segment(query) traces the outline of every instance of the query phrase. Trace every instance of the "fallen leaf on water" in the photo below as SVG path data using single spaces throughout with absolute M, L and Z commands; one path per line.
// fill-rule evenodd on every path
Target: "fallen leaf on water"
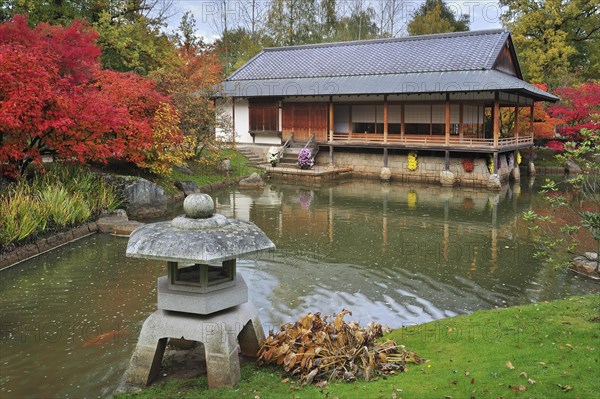
M 509 369 L 514 369 L 516 368 L 512 365 L 511 361 L 507 360 L 506 363 L 506 367 Z
M 528 378 L 528 383 L 532 385 L 533 385 L 537 382 L 536 381 L 530 378 L 529 380 Z
M 509 386 L 511 390 L 515 392 L 524 391 L 527 389 L 524 385 L 520 385 L 518 386 Z

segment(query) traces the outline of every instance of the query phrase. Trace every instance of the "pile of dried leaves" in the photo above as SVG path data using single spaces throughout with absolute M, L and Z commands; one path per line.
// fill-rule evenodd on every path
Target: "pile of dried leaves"
M 344 310 L 329 322 L 327 316 L 323 317 L 318 313 L 306 315 L 294 324 L 288 323 L 281 327 L 281 331 L 275 334 L 272 330 L 258 352 L 258 365 L 275 363 L 284 367 L 285 371 L 300 377 L 301 381 L 306 384 L 321 380 L 332 379 L 342 379 L 346 381 L 353 381 L 361 377 L 368 381 L 381 374 L 393 374 L 404 371 L 407 363 L 419 364 L 424 361 L 416 353 L 407 351 L 403 345 L 399 345 L 394 341 L 376 342 L 384 335 L 381 324 L 371 323 L 365 328 L 354 322 L 346 323 L 343 319 L 350 311 Z

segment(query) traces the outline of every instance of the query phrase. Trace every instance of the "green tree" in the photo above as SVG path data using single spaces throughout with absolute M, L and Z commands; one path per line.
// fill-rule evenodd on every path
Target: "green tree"
M 243 27 L 239 27 L 227 31 L 215 42 L 214 46 L 219 58 L 224 66 L 223 72 L 228 75 L 233 71 L 240 67 L 254 56 L 260 52 L 265 47 L 273 46 L 272 40 L 261 31 L 258 31 L 253 34 Z
M 600 8 L 598 0 L 544 0 L 538 1 L 516 0 L 499 0 L 504 9 L 501 20 L 512 32 L 513 39 L 519 53 L 525 78 L 535 83 L 548 83 L 550 87 L 567 86 L 600 76 Z
M 464 31 L 469 31 L 469 15 L 465 14 L 457 16 L 445 2 L 441 0 L 426 0 L 424 4 L 412 15 L 412 20 L 408 23 L 407 28 L 409 35 L 417 35 Z
M 131 19 L 120 17 L 103 11 L 99 21 L 95 26 L 100 34 L 98 44 L 102 46 L 102 63 L 104 68 L 111 69 L 122 72 L 131 71 L 143 76 L 154 70 L 167 66 L 172 63 L 175 56 L 175 47 L 166 34 L 160 31 L 158 27 L 152 25 L 146 17 L 141 16 Z
M 275 45 L 282 46 L 321 42 L 322 38 L 319 34 L 320 31 L 317 19 L 319 5 L 316 0 L 273 0 L 267 15 L 267 20 L 265 28 L 267 33 L 272 39 Z
M 375 15 L 375 12 L 371 6 L 364 9 L 360 8 L 354 9 L 350 16 L 340 18 L 337 27 L 335 36 L 333 41 L 364 40 L 376 38 L 378 34 L 378 28 L 374 19 Z
M 67 25 L 76 19 L 85 19 L 92 22 L 98 22 L 101 11 L 109 8 L 110 4 L 110 0 L 3 0 L 0 4 L 0 22 L 6 21 L 16 14 L 27 14 L 30 25 L 34 26 L 42 22 L 48 22 L 54 24 Z

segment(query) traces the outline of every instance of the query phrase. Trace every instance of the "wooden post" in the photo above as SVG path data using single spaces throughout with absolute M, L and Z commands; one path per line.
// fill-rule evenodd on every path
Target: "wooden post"
M 530 108 L 530 133 L 531 139 L 533 142 L 534 136 L 534 106 L 533 104 Z M 535 105 L 535 102 L 534 103 Z
M 388 149 L 386 146 L 383 150 L 383 167 L 388 167 Z
M 404 140 L 405 130 L 405 108 L 404 104 L 401 104 L 401 140 Z
M 330 97 L 329 106 L 329 141 L 333 143 L 334 123 L 334 108 L 332 100 L 332 97 Z
M 235 112 L 235 98 L 232 98 L 232 147 L 235 151 L 236 147 L 236 131 Z M 254 135 L 253 137 L 253 144 L 254 142 Z
M 518 144 L 519 132 L 519 125 L 518 121 L 519 117 L 519 106 L 517 105 L 514 110 L 514 125 L 515 123 L 514 134 L 517 142 Z
M 450 133 L 450 106 L 449 93 L 446 93 L 445 112 L 445 145 L 447 146 L 449 145 Z
M 463 110 L 463 105 L 462 102 L 459 106 L 459 133 L 460 141 L 464 140 L 463 139 L 463 128 L 464 130 L 463 123 L 463 114 L 464 108 Z
M 349 105 L 349 119 L 348 136 L 350 138 L 352 138 L 353 129 L 352 118 L 352 105 Z
M 496 90 L 495 95 L 494 104 L 492 116 L 493 120 L 493 146 L 494 148 L 498 148 L 499 129 L 500 115 L 499 96 L 499 92 L 497 91 Z
M 430 109 L 429 118 L 430 116 L 429 125 L 429 134 L 431 137 L 432 133 L 433 117 L 433 104 L 430 104 Z
M 384 143 L 386 143 L 387 145 L 388 139 L 388 108 L 387 95 L 384 95 L 383 116 L 384 119 L 383 124 L 383 131 Z
M 330 144 L 329 149 L 329 164 L 332 165 L 333 165 L 334 159 L 333 155 L 334 151 L 333 145 L 332 147 Z

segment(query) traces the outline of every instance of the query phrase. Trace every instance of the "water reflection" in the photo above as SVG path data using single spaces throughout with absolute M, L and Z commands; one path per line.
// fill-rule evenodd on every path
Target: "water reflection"
M 364 323 L 375 320 L 395 327 L 432 320 L 480 309 L 546 300 L 590 292 L 594 286 L 565 272 L 548 268 L 532 257 L 533 249 L 519 214 L 536 203 L 536 189 L 525 182 L 520 186 L 506 187 L 501 193 L 411 185 L 384 185 L 372 182 L 352 181 L 323 187 L 271 184 L 264 189 L 247 191 L 227 190 L 214 194 L 219 213 L 257 223 L 277 245 L 277 252 L 241 259 L 239 266 L 250 288 L 249 293 L 267 329 L 297 318 L 310 310 L 330 314 L 345 308 L 352 310 L 354 319 Z M 156 307 L 156 278 L 166 272 L 161 262 L 124 258 L 126 240 L 105 235 L 94 235 L 0 273 L 0 397 L 107 397 L 116 386 L 128 362 L 142 322 Z

